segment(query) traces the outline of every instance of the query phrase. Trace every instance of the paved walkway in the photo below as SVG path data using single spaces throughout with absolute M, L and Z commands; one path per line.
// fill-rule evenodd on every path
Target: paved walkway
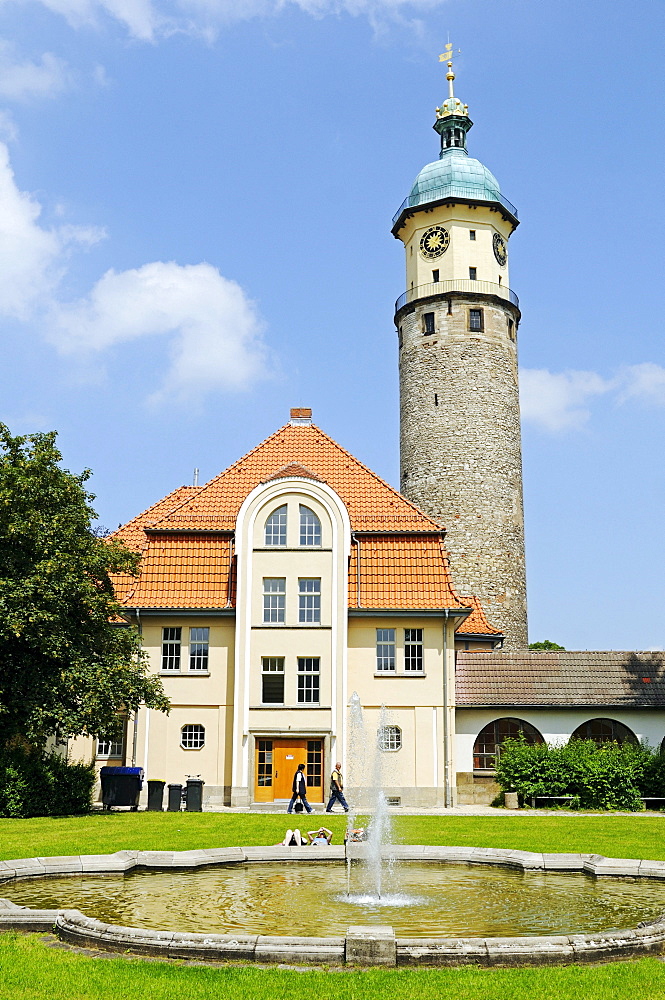
M 448 808 L 441 807 L 430 808 L 389 807 L 388 812 L 392 816 L 496 816 L 508 818 L 523 818 L 545 816 L 582 816 L 597 815 L 603 817 L 613 815 L 627 815 L 637 818 L 648 816 L 665 819 L 665 812 L 652 811 L 638 812 L 591 812 L 579 810 L 557 809 L 525 809 L 511 810 L 489 806 L 475 805 L 460 805 Z M 222 807 L 207 811 L 222 813 L 279 814 L 287 815 L 285 806 L 270 804 L 261 804 L 260 806 L 240 807 Z M 323 805 L 313 804 L 313 816 L 326 815 Z M 367 815 L 368 809 L 358 809 L 358 815 Z M 291 814 L 306 819 L 307 813 L 297 814 Z M 335 810 L 333 814 L 343 816 L 343 812 Z

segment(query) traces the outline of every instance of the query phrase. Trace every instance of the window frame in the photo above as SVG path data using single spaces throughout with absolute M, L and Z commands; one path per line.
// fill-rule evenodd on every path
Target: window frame
M 167 626 L 162 628 L 160 671 L 167 674 L 181 673 L 182 663 L 182 626 Z M 173 635 L 168 635 L 165 633 L 178 633 Z M 164 665 L 168 662 L 174 665 Z
M 483 309 L 474 307 L 475 308 L 469 308 L 468 323 L 468 328 L 470 332 L 484 332 L 484 316 Z M 477 314 L 479 323 L 478 327 L 474 325 L 471 318 Z
M 189 640 L 188 655 L 189 671 L 198 674 L 209 672 L 210 632 L 210 626 L 192 626 L 189 630 Z M 193 637 L 197 631 L 206 634 L 199 638 Z
M 320 705 L 321 683 L 320 657 L 308 657 L 298 656 L 297 661 L 297 705 Z
M 201 724 L 193 723 L 181 725 L 180 732 L 180 748 L 187 750 L 201 750 L 206 744 L 206 736 L 205 727 Z M 195 736 L 199 738 L 194 746 Z M 185 733 L 186 729 L 190 731 L 186 737 Z M 185 742 L 188 738 L 190 741 L 189 745 Z
M 262 618 L 263 624 L 267 625 L 284 624 L 286 612 L 286 577 L 281 577 L 277 578 L 273 577 L 263 577 L 263 587 L 262 591 L 263 599 L 263 614 Z M 270 589 L 266 585 L 270 583 L 278 583 L 282 584 L 282 589 Z
M 422 627 L 404 629 L 404 672 L 412 675 L 424 673 L 424 631 Z M 416 666 L 410 665 L 413 660 L 420 665 Z M 411 637 L 410 633 L 418 633 L 415 637 Z
M 321 578 L 303 577 L 298 577 L 298 624 L 321 624 Z M 303 584 L 318 584 L 318 590 L 313 588 L 311 590 L 303 589 Z
M 267 656 L 261 658 L 261 705 L 285 705 L 284 695 L 285 691 L 285 658 L 282 656 Z M 265 696 L 265 679 L 268 677 L 278 677 L 281 675 L 282 688 L 281 693 L 282 695 L 281 700 L 267 700 Z
M 423 324 L 423 336 L 429 336 L 436 333 L 435 312 L 429 311 L 422 314 Z
M 285 548 L 287 544 L 288 514 L 288 504 L 283 504 L 273 510 L 264 523 L 263 538 L 265 547 L 274 548 Z M 277 521 L 275 525 L 271 523 L 277 517 Z M 279 540 L 275 541 L 273 536 L 276 536 Z M 276 527 L 276 531 L 272 529 Z
M 125 735 L 123 734 L 119 740 L 112 740 L 97 738 L 96 743 L 96 750 L 95 757 L 99 759 L 124 759 L 125 751 Z M 109 748 L 108 752 L 103 752 L 101 747 L 107 744 Z M 113 753 L 113 748 L 119 748 L 120 749 Z
M 389 673 L 396 674 L 397 658 L 397 651 L 396 628 L 377 628 L 375 631 L 376 635 L 375 654 L 375 672 L 383 674 Z M 381 660 L 390 659 L 390 652 L 385 652 L 380 655 L 379 648 L 392 646 L 392 666 L 380 666 Z M 393 637 L 387 636 L 380 636 L 379 633 L 389 633 Z
M 378 749 L 383 753 L 388 753 L 397 752 L 402 749 L 403 744 L 402 731 L 400 726 L 393 724 L 388 724 L 377 728 L 377 741 Z
M 300 547 L 313 548 L 320 548 L 322 544 L 322 528 L 321 521 L 315 511 L 303 504 L 299 504 L 299 541 Z M 313 534 L 314 540 L 312 541 L 307 540 L 307 534 Z

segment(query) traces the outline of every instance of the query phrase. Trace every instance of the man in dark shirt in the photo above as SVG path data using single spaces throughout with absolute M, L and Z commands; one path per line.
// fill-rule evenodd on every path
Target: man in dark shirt
M 307 792 L 306 780 L 304 772 L 305 768 L 305 764 L 300 763 L 298 767 L 293 779 L 292 792 L 292 797 L 287 810 L 288 813 L 292 813 L 294 804 L 299 797 L 301 801 L 309 814 L 313 811 L 307 800 L 306 794 Z

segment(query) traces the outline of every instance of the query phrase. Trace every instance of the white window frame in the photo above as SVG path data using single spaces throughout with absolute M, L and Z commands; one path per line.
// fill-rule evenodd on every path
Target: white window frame
M 300 546 L 312 548 L 315 547 L 321 547 L 322 541 L 322 534 L 321 521 L 315 512 L 310 508 L 301 504 L 299 507 L 299 534 Z
M 182 627 L 178 626 L 169 626 L 162 629 L 161 664 L 161 672 L 166 673 L 179 673 L 181 670 L 182 658 Z
M 125 740 L 123 735 L 119 740 L 109 740 L 97 739 L 96 744 L 96 758 L 124 758 L 125 746 Z
M 209 662 L 210 628 L 205 626 L 197 626 L 189 628 L 189 647 L 188 654 L 189 670 L 194 673 L 208 672 L 209 668 Z M 199 638 L 195 633 L 203 633 Z
M 205 727 L 200 724 L 186 724 L 181 727 L 180 734 L 180 748 L 187 750 L 201 750 L 205 745 Z
M 286 578 L 263 577 L 263 624 L 283 624 L 285 621 L 286 599 Z
M 376 628 L 376 673 L 396 673 L 396 628 Z M 391 665 L 385 666 L 386 659 Z M 392 653 L 388 652 L 392 646 Z
M 298 620 L 300 624 L 320 624 L 321 620 L 321 578 L 298 578 L 299 590 Z
M 398 752 L 402 747 L 402 732 L 401 727 L 391 724 L 379 728 L 377 731 L 377 740 L 379 748 L 382 752 Z
M 272 511 L 265 522 L 264 529 L 264 545 L 267 547 L 285 547 L 287 543 L 287 519 L 288 505 L 285 504 Z
M 320 668 L 320 657 L 298 657 L 297 705 L 320 705 L 320 687 L 321 683 Z
M 270 656 L 261 658 L 261 704 L 266 705 L 284 705 L 284 700 L 285 678 L 284 657 L 273 657 Z M 264 697 L 264 677 L 281 675 L 282 681 L 282 697 L 281 701 L 266 701 Z
M 424 672 L 424 652 L 423 627 L 418 628 L 404 628 L 404 669 L 405 673 L 414 674 Z M 414 661 L 419 662 L 419 666 L 413 666 L 410 664 Z M 409 650 L 413 651 L 411 655 L 407 655 Z M 416 633 L 415 637 L 412 633 Z

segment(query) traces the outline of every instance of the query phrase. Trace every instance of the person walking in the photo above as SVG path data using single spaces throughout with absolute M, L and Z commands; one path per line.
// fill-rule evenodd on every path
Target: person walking
M 293 779 L 292 792 L 292 797 L 286 813 L 292 813 L 294 804 L 298 798 L 299 798 L 309 814 L 312 812 L 312 808 L 308 802 L 306 795 L 307 791 L 306 780 L 304 772 L 305 768 L 305 764 L 301 763 L 298 767 Z
M 338 800 L 343 807 L 346 814 L 348 813 L 349 807 L 343 794 L 343 779 L 341 771 L 341 762 L 337 762 L 331 776 L 330 798 L 327 805 L 326 812 L 331 814 L 333 805 Z

